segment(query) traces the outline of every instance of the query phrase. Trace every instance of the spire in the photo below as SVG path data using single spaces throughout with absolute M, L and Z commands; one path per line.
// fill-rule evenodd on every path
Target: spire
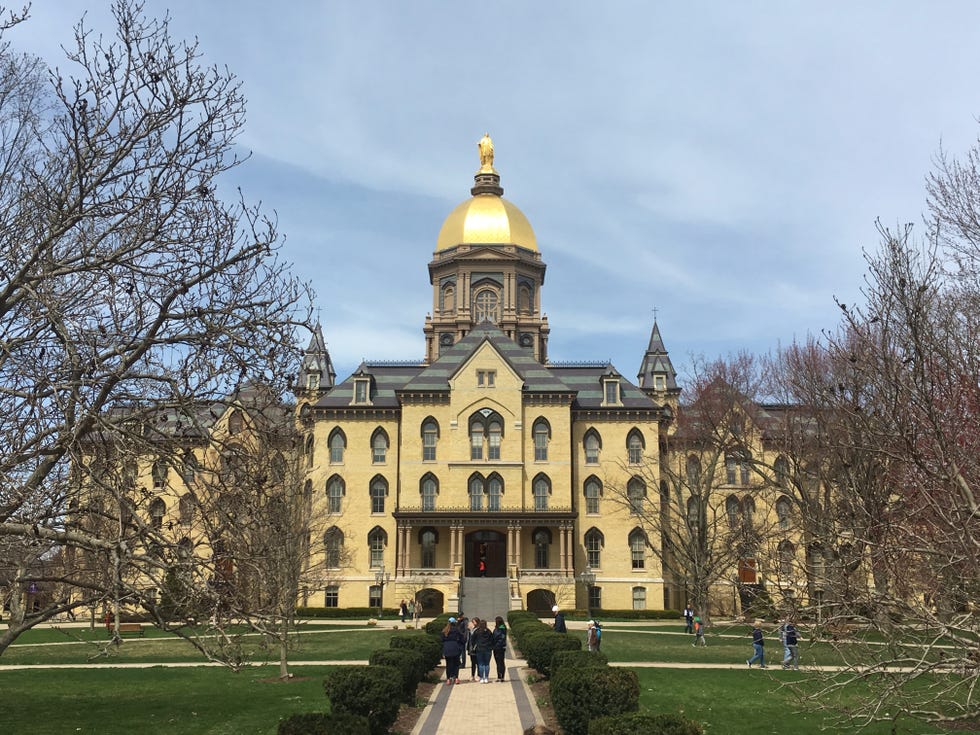
M 676 374 L 666 349 L 655 317 L 647 349 L 644 355 L 638 375 L 638 384 L 640 388 L 649 393 L 663 394 L 668 393 L 680 393 L 676 380 Z
M 317 392 L 322 393 L 334 387 L 336 375 L 324 338 L 321 325 L 318 320 L 314 328 L 312 338 L 303 356 L 297 382 L 296 392 Z

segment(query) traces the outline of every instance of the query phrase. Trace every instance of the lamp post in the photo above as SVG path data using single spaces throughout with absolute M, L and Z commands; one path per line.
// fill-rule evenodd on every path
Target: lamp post
M 583 572 L 579 576 L 580 581 L 585 585 L 587 596 L 587 613 L 589 618 L 592 619 L 591 608 L 591 590 L 595 583 L 596 579 L 596 575 L 591 566 L 587 566 Z
M 384 587 L 390 580 L 390 574 L 385 572 L 383 564 L 376 572 L 375 577 L 376 584 L 379 588 L 378 609 L 378 618 L 381 619 L 383 607 L 383 593 Z

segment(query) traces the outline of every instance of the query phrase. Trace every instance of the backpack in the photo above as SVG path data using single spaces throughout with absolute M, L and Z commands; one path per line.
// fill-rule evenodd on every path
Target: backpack
M 601 637 L 601 628 L 600 624 L 596 621 L 595 627 L 597 640 L 602 638 Z

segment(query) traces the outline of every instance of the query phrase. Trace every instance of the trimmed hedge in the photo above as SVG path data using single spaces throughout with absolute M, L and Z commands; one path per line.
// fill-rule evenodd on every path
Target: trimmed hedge
M 634 735 L 639 732 L 648 735 L 704 735 L 704 730 L 700 723 L 672 714 L 635 713 L 615 716 L 601 717 L 590 721 L 587 735 Z
M 442 631 L 448 623 L 450 617 L 456 617 L 448 613 L 444 613 L 425 624 L 424 628 L 425 632 L 431 635 L 441 635 Z
M 333 712 L 328 714 L 324 713 L 309 713 L 295 714 L 285 719 L 279 721 L 277 735 L 334 735 L 338 732 L 342 732 L 348 735 L 371 735 L 369 724 L 365 717 L 344 712 Z
M 369 665 L 374 666 L 383 665 L 399 669 L 402 686 L 402 694 L 401 701 L 408 703 L 414 703 L 416 690 L 426 672 L 422 654 L 416 650 L 387 648 L 375 650 L 369 658 Z
M 341 666 L 329 672 L 324 680 L 324 688 L 333 710 L 363 716 L 368 720 L 371 735 L 385 735 L 397 718 L 402 696 L 401 675 L 399 669 L 384 665 L 372 666 Z
M 442 659 L 442 644 L 440 638 L 424 633 L 397 634 L 390 639 L 389 647 L 393 649 L 404 649 L 416 651 L 422 655 L 425 668 L 423 675 L 439 665 Z
M 662 610 L 639 610 L 625 609 L 621 610 L 617 609 L 599 609 L 592 611 L 592 619 L 602 620 L 607 619 L 634 620 L 666 620 L 683 619 L 683 614 L 679 611 L 670 609 Z
M 587 735 L 590 721 L 601 716 L 619 715 L 637 711 L 639 695 L 638 679 L 635 671 L 617 667 L 591 667 L 579 668 L 567 666 L 560 669 L 550 681 L 550 696 L 557 719 L 565 735 Z M 633 732 L 646 732 L 641 730 Z
M 378 617 L 378 609 L 374 607 L 341 608 L 311 607 L 296 607 L 296 614 L 297 618 L 350 618 L 357 619 L 366 618 L 370 619 Z M 383 612 L 383 618 L 397 618 L 400 614 L 398 610 L 385 608 Z
M 544 676 L 550 677 L 552 672 L 551 664 L 554 653 L 558 651 L 581 651 L 582 641 L 577 637 L 551 631 L 540 633 L 525 635 L 521 641 L 520 648 L 529 666 L 535 669 Z
M 551 671 L 553 676 L 562 668 L 566 666 L 571 666 L 581 668 L 592 666 L 608 666 L 608 659 L 606 655 L 600 651 L 591 652 L 586 650 L 562 650 L 554 652 L 551 661 Z

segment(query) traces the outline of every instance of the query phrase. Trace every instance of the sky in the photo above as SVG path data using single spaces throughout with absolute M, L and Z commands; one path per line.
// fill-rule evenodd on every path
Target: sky
M 239 145 L 252 156 L 228 183 L 275 215 L 285 239 L 283 255 L 315 290 L 323 331 L 340 379 L 365 359 L 416 360 L 424 355 L 423 321 L 433 304 L 427 269 L 443 219 L 468 195 L 478 163 L 476 142 L 489 131 L 505 194 L 531 221 L 547 271 L 541 299 L 551 327 L 550 356 L 553 360 L 609 360 L 629 379 L 637 373 L 655 316 L 680 377 L 693 358 L 725 356 L 743 350 L 762 355 L 838 324 L 836 299 L 850 304 L 859 299 L 866 251 L 877 246 L 876 218 L 890 226 L 912 221 L 922 234 L 926 177 L 940 148 L 963 157 L 980 134 L 980 2 L 765 2 L 514 2 L 313 0 L 145 0 L 148 16 L 170 15 L 173 36 L 198 39 L 206 62 L 231 69 L 243 82 L 249 113 Z M 59 46 L 71 42 L 74 22 L 83 15 L 94 30 L 112 33 L 108 0 L 33 0 L 31 19 L 6 35 L 11 44 L 70 72 Z

